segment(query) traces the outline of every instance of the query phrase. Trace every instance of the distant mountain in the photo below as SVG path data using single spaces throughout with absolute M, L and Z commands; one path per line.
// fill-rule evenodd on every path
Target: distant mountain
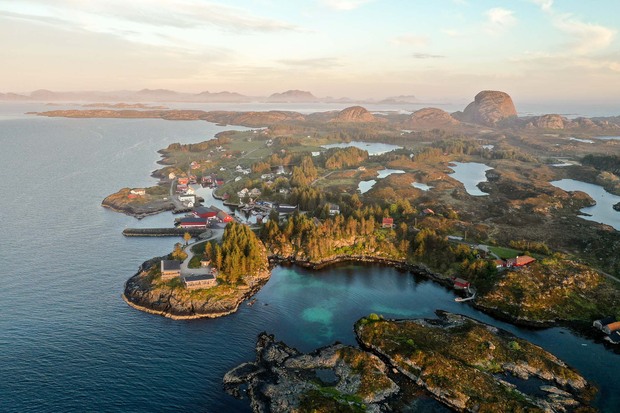
M 379 104 L 391 104 L 416 103 L 419 101 L 418 100 L 415 96 L 411 95 L 401 95 L 399 96 L 395 96 L 386 98 L 377 102 Z
M 307 91 L 295 90 L 289 90 L 282 93 L 275 93 L 270 96 L 266 100 L 266 102 L 273 103 L 302 103 L 317 102 L 320 100 L 311 93 Z

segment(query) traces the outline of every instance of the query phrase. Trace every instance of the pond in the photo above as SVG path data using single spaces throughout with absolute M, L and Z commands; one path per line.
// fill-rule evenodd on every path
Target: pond
M 488 194 L 480 190 L 477 186 L 480 182 L 487 182 L 486 173 L 487 170 L 494 169 L 487 165 L 480 163 L 469 162 L 469 163 L 454 162 L 449 166 L 455 171 L 450 176 L 463 184 L 467 193 L 473 196 L 487 196 Z
M 554 186 L 567 191 L 581 191 L 586 193 L 597 202 L 595 206 L 582 208 L 580 211 L 586 215 L 580 215 L 580 217 L 586 220 L 603 223 L 611 226 L 617 230 L 620 230 L 620 212 L 616 211 L 612 208 L 614 204 L 620 202 L 620 197 L 607 192 L 602 186 L 583 182 L 571 179 L 564 179 L 556 181 L 549 182 Z
M 377 181 L 373 179 L 374 180 L 362 181 L 358 184 L 358 190 L 363 194 L 367 192 L 375 185 Z M 402 170 L 386 169 L 377 171 L 377 179 L 382 179 L 387 177 L 393 174 L 401 174 L 406 172 Z
M 379 155 L 398 149 L 403 148 L 400 146 L 383 143 L 378 143 L 355 141 L 350 141 L 352 142 L 323 145 L 321 146 L 326 149 L 337 148 L 356 147 L 360 149 L 368 151 L 370 156 Z
M 423 183 L 414 182 L 413 181 L 412 186 L 423 191 L 427 191 L 433 188 L 434 187 Z

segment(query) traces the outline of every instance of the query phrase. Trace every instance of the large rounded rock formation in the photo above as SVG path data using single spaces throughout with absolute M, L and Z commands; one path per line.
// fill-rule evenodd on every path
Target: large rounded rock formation
M 340 111 L 332 121 L 335 122 L 375 122 L 379 120 L 367 110 L 363 107 L 359 106 L 353 106 Z
M 423 108 L 411 114 L 403 126 L 412 129 L 430 129 L 458 125 L 460 122 L 452 117 L 449 113 L 437 108 Z
M 475 96 L 475 100 L 467 106 L 463 112 L 457 112 L 452 116 L 464 122 L 473 123 L 488 126 L 493 126 L 504 119 L 516 117 L 517 113 L 513 102 L 511 98 L 507 93 L 499 91 L 481 91 Z

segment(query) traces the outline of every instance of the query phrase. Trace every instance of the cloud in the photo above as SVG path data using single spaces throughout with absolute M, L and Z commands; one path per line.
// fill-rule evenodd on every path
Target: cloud
M 351 10 L 356 9 L 365 4 L 375 0 L 320 0 L 324 5 L 332 9 L 337 10 Z
M 485 13 L 487 17 L 487 31 L 492 33 L 496 33 L 500 31 L 514 26 L 517 22 L 516 18 L 513 11 L 498 7 L 490 9 Z
M 543 11 L 547 12 L 551 11 L 552 5 L 553 7 L 554 0 L 530 0 L 534 3 L 540 7 Z
M 407 45 L 420 46 L 427 46 L 430 42 L 428 37 L 415 35 L 411 34 L 404 34 L 393 39 L 393 42 L 397 44 Z
M 133 0 L 129 3 L 125 0 L 92 0 L 81 4 L 77 8 L 73 0 L 56 0 L 51 7 L 45 0 L 25 0 L 25 7 L 18 3 L 8 5 L 8 10 L 37 17 L 52 17 L 65 20 L 68 27 L 79 26 L 97 32 L 108 32 L 123 28 L 129 24 L 139 25 L 144 30 L 155 32 L 163 27 L 182 29 L 204 28 L 206 26 L 212 26 L 231 31 L 270 32 L 303 30 L 298 26 L 285 22 L 255 15 L 245 9 L 212 2 L 195 0 Z
M 554 26 L 571 36 L 572 39 L 569 42 L 569 48 L 575 53 L 582 54 L 586 54 L 607 48 L 612 43 L 617 31 L 603 26 L 590 23 L 586 23 L 579 20 L 569 14 L 565 14 L 554 17 Z
M 412 56 L 413 58 L 418 59 L 437 59 L 444 58 L 447 56 L 434 54 L 422 53 L 414 53 Z

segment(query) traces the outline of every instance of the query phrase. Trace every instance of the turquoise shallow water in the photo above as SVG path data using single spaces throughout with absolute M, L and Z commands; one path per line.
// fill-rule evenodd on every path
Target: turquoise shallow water
M 148 173 L 157 168 L 158 150 L 173 142 L 197 142 L 211 137 L 222 128 L 203 122 L 170 122 L 159 120 L 48 119 L 32 117 L 4 106 L 0 122 L 0 219 L 4 234 L 0 249 L 0 311 L 0 412 L 151 412 L 156 411 L 249 412 L 247 401 L 237 401 L 221 391 L 222 374 L 241 362 L 253 359 L 256 334 L 265 330 L 276 334 L 277 338 L 304 351 L 339 341 L 355 345 L 352 323 L 372 311 L 391 317 L 431 316 L 437 308 L 464 313 L 506 328 L 543 346 L 575 366 L 588 378 L 602 385 L 600 405 L 610 413 L 620 404 L 620 374 L 617 369 L 620 357 L 605 350 L 603 346 L 559 328 L 540 331 L 522 330 L 496 321 L 471 308 L 454 302 L 452 293 L 428 281 L 386 267 L 342 265 L 313 273 L 296 267 L 278 267 L 252 307 L 242 305 L 238 313 L 216 320 L 174 321 L 132 310 L 121 299 L 123 284 L 143 260 L 169 252 L 176 239 L 147 239 L 125 238 L 120 233 L 127 226 L 169 223 L 173 216 L 165 214 L 139 221 L 100 207 L 102 197 L 125 186 L 137 187 L 155 183 Z M 429 407 L 421 402 L 420 412 Z

